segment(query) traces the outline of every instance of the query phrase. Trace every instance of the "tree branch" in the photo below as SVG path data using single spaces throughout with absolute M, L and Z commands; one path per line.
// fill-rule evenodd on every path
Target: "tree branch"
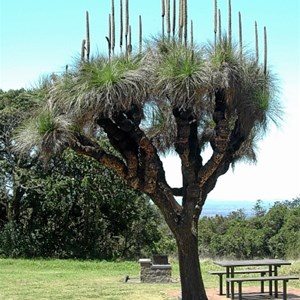
M 224 170 L 228 170 L 230 164 L 228 159 L 229 149 L 231 148 L 230 141 L 230 134 L 231 134 L 229 122 L 229 115 L 227 115 L 227 102 L 225 90 L 221 89 L 215 92 L 215 108 L 213 116 L 213 119 L 215 123 L 214 133 L 211 137 L 211 144 L 213 151 L 213 153 L 211 157 L 200 171 L 199 174 L 199 183 L 203 193 L 202 198 L 205 199 L 208 192 L 214 187 L 219 176 L 225 173 Z
M 200 154 L 200 147 L 198 137 L 198 125 L 196 120 L 193 116 L 192 112 L 186 111 L 181 111 L 174 109 L 173 114 L 175 118 L 177 126 L 177 137 L 175 145 L 175 149 L 181 160 L 182 165 L 183 187 L 180 189 L 173 189 L 173 193 L 178 193 L 177 195 L 182 196 L 182 206 L 183 208 L 180 215 L 181 218 L 185 219 L 185 226 L 191 226 L 195 216 L 196 207 L 201 198 L 201 191 L 198 179 L 198 173 L 202 166 L 202 158 Z
M 240 120 L 237 118 L 234 125 L 234 128 L 230 129 L 229 121 L 229 117 L 227 117 L 226 104 L 226 97 L 223 90 L 215 92 L 216 102 L 214 116 L 214 120 L 216 124 L 215 129 L 215 133 L 212 139 L 211 144 L 214 151 L 212 156 L 202 169 L 200 172 L 200 185 L 204 194 L 207 195 L 215 186 L 218 178 L 228 171 L 234 155 L 240 148 L 243 143 L 247 138 L 251 131 L 249 126 L 249 130 L 245 130 L 241 125 Z
M 202 159 L 200 155 L 199 141 L 198 140 L 197 123 L 193 116 L 191 112 L 187 111 L 181 111 L 174 109 L 173 112 L 176 121 L 177 127 L 177 137 L 175 145 L 175 149 L 179 156 L 181 160 L 182 165 L 183 185 L 183 205 L 185 201 L 189 196 L 194 197 L 193 193 L 199 193 L 195 185 L 198 185 L 197 179 L 198 177 L 198 171 L 202 164 Z
M 126 179 L 129 185 L 136 189 L 141 189 L 140 184 L 141 184 L 140 179 L 138 175 L 138 170 L 139 166 L 138 155 L 139 152 L 137 143 L 133 140 L 130 137 L 129 131 L 135 126 L 130 120 L 126 121 L 122 118 L 118 117 L 115 117 L 115 123 L 113 120 L 106 118 L 99 118 L 97 121 L 98 125 L 104 129 L 111 144 L 122 156 L 126 162 L 128 171 Z
M 98 125 L 102 127 L 106 133 L 112 145 L 120 152 L 127 164 L 128 173 L 126 179 L 129 185 L 149 195 L 156 205 L 160 208 L 169 224 L 174 224 L 178 221 L 178 217 L 181 207 L 175 199 L 172 190 L 166 181 L 163 166 L 156 149 L 139 126 L 140 121 L 136 114 L 131 112 L 121 112 L 109 119 L 99 118 L 97 121 Z
M 180 197 L 181 196 L 182 198 L 183 194 L 183 188 L 172 188 L 172 192 L 174 196 L 176 196 Z
M 99 144 L 95 142 L 83 135 L 77 135 L 77 139 L 73 142 L 69 144 L 69 147 L 76 152 L 93 158 L 105 166 L 115 171 L 121 178 L 126 179 L 128 173 L 128 169 L 122 160 L 113 155 L 109 154 L 103 149 L 101 148 Z

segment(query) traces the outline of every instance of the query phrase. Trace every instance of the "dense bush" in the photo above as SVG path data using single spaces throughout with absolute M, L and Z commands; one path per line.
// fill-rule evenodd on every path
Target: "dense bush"
M 35 172 L 31 171 L 32 177 L 22 181 L 24 188 L 34 181 L 36 185 L 32 189 L 28 187 L 26 191 L 17 203 L 18 217 L 7 221 L 2 227 L 0 234 L 0 254 L 7 256 L 45 257 L 84 258 L 103 258 L 107 259 L 135 257 L 155 250 L 155 245 L 161 237 L 156 225 L 159 217 L 147 198 L 131 190 L 111 172 L 106 169 L 95 166 L 93 161 L 68 152 L 64 154 L 61 160 L 53 160 L 46 170 L 41 167 Z

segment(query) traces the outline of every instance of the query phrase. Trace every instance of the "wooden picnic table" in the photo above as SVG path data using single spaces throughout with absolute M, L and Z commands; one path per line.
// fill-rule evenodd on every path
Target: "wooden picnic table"
M 256 260 L 229 260 L 213 261 L 213 263 L 219 266 L 227 268 L 226 269 L 226 278 L 234 278 L 235 270 L 235 268 L 240 267 L 260 266 L 264 266 L 268 267 L 269 272 L 269 276 L 277 276 L 278 274 L 278 268 L 282 266 L 283 265 L 291 265 L 291 262 L 285 260 L 279 259 L 262 259 Z M 228 299 L 231 292 L 230 289 L 230 284 L 226 280 L 226 296 Z M 278 293 L 278 283 L 276 280 L 274 283 L 274 289 L 276 296 Z M 272 280 L 270 280 L 269 283 L 269 294 L 272 295 Z

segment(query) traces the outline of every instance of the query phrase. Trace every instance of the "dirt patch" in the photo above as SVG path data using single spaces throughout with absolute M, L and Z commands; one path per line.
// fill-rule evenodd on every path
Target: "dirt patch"
M 279 293 L 279 298 L 275 298 L 270 296 L 267 294 L 257 294 L 253 288 L 249 287 L 249 288 L 245 287 L 242 292 L 246 295 L 242 298 L 246 300 L 273 299 L 282 299 L 282 295 L 280 294 Z M 226 296 L 222 294 L 222 296 L 218 295 L 218 289 L 206 289 L 207 296 L 209 300 L 227 300 Z M 290 300 L 299 300 L 300 298 L 300 289 L 292 288 L 288 288 L 288 297 L 286 297 Z M 174 291 L 169 291 L 165 293 L 168 297 L 171 300 L 171 299 L 178 300 L 181 295 L 180 291 L 176 290 L 172 290 Z

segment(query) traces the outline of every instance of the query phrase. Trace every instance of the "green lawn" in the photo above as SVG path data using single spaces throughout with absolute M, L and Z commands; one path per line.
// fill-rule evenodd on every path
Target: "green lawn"
M 166 292 L 173 290 L 180 290 L 180 283 L 162 284 L 151 284 L 123 283 L 124 276 L 128 275 L 132 278 L 138 279 L 139 275 L 139 264 L 136 262 L 116 262 L 94 261 L 56 260 L 35 260 L 13 259 L 0 259 L 0 299 L 10 300 L 47 299 L 63 300 L 64 299 L 96 299 L 115 300 L 134 299 L 153 300 L 168 299 Z M 208 270 L 217 269 L 210 260 L 204 260 L 201 265 L 206 288 L 218 287 L 217 278 L 208 274 Z M 281 273 L 289 273 L 300 274 L 300 263 L 298 260 L 291 267 L 281 267 Z M 171 262 L 172 266 L 172 276 L 175 280 L 179 278 L 178 265 L 176 262 Z M 291 281 L 288 286 L 300 287 L 300 283 Z

